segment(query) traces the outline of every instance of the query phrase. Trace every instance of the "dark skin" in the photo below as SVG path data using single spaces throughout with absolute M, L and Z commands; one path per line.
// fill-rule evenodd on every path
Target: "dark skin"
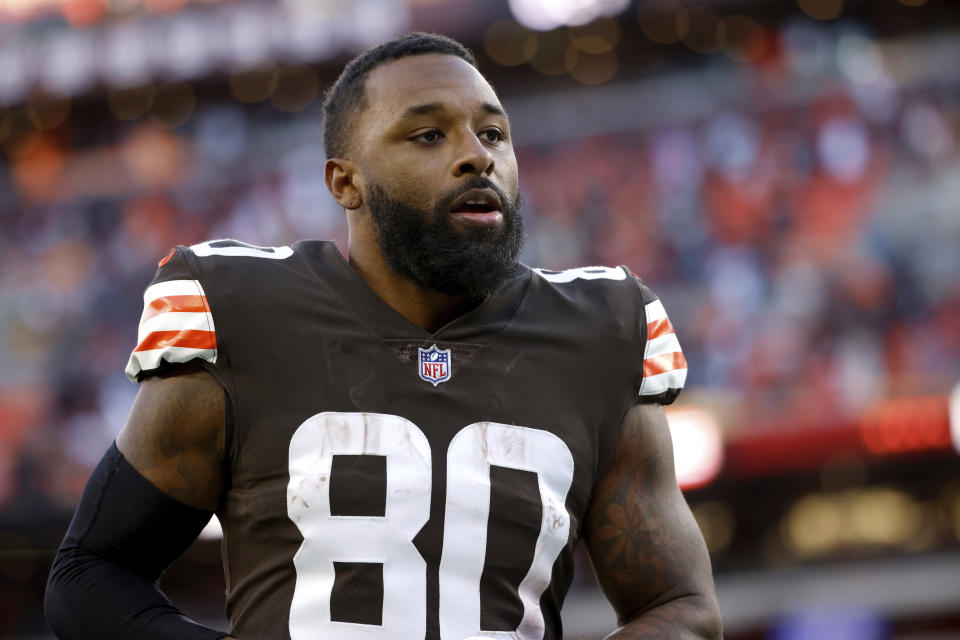
M 673 449 L 668 425 L 662 406 L 655 405 L 636 405 L 625 416 L 613 453 L 595 489 L 585 522 L 584 537 L 600 585 L 617 614 L 621 627 L 608 637 L 622 639 L 721 638 L 722 630 L 708 553 L 701 533 L 675 480 Z
M 433 331 L 466 310 L 462 300 L 423 289 L 387 268 L 377 244 L 375 227 L 365 200 L 372 181 L 377 183 L 393 197 L 432 214 L 440 195 L 462 187 L 466 180 L 479 176 L 487 177 L 511 198 L 517 197 L 518 171 L 510 136 L 509 121 L 493 89 L 471 65 L 453 56 L 432 54 L 408 57 L 382 65 L 371 71 L 366 83 L 367 107 L 357 116 L 351 139 L 351 159 L 332 158 L 325 165 L 325 181 L 336 202 L 346 210 L 349 230 L 348 254 L 351 265 L 384 300 L 417 325 Z M 454 225 L 465 228 L 469 223 L 453 216 Z
M 371 72 L 366 85 L 367 105 L 356 121 L 351 159 L 329 159 L 325 175 L 328 187 L 348 216 L 350 263 L 362 278 L 397 311 L 421 327 L 434 330 L 466 310 L 464 301 L 420 288 L 389 270 L 379 252 L 374 225 L 365 202 L 368 186 L 376 182 L 395 197 L 424 211 L 433 211 L 437 198 L 471 176 L 485 175 L 511 197 L 517 194 L 517 165 L 510 140 L 509 123 L 492 88 L 472 66 L 456 57 L 432 54 L 410 57 L 384 64 Z M 675 480 L 672 447 L 667 422 L 660 405 L 637 405 L 626 414 L 612 455 L 595 488 L 585 522 L 584 536 L 597 576 L 622 625 L 608 637 L 617 639 L 722 638 L 721 624 L 706 546 Z M 223 500 L 225 411 L 224 393 L 213 377 L 199 366 L 185 365 L 174 370 L 176 374 L 146 379 L 116 444 L 130 463 L 157 487 L 188 505 L 215 511 Z M 456 225 L 474 224 L 469 220 L 453 220 Z

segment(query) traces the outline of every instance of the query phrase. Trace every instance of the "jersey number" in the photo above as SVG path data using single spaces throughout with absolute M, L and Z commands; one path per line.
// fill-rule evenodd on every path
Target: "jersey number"
M 426 563 L 412 541 L 429 518 L 432 481 L 431 451 L 427 438 L 415 424 L 401 417 L 386 414 L 325 412 L 310 417 L 296 431 L 290 442 L 287 512 L 305 539 L 293 560 L 298 575 L 290 612 L 290 639 L 334 637 L 343 640 L 382 638 L 423 638 L 426 630 Z M 551 578 L 552 567 L 568 539 L 570 519 L 564 504 L 573 478 L 573 457 L 562 439 L 547 431 L 492 422 L 479 422 L 464 427 L 453 437 L 447 452 L 447 482 L 442 557 L 439 569 L 439 616 L 441 640 L 463 640 L 474 636 L 540 640 L 546 631 L 539 601 Z M 522 621 L 514 632 L 483 631 L 480 624 L 480 581 L 485 557 L 490 501 L 490 465 L 536 472 L 542 507 L 542 519 L 531 566 L 518 589 L 523 608 Z M 372 455 L 385 457 L 387 484 L 384 516 L 331 516 L 329 487 L 334 455 Z M 381 563 L 383 574 L 382 624 L 366 625 L 332 620 L 330 605 L 336 562 Z
M 600 279 L 617 281 L 626 279 L 627 273 L 621 268 L 615 268 L 600 266 L 593 266 L 591 267 L 582 267 L 569 269 L 562 271 L 555 271 L 539 268 L 534 268 L 533 270 L 548 281 L 556 283 L 568 283 L 578 279 L 591 280 L 596 280 Z
M 220 256 L 230 256 L 249 257 L 280 260 L 288 258 L 294 254 L 290 246 L 276 246 L 264 247 L 247 244 L 236 240 L 225 239 L 209 241 L 193 245 L 189 248 L 199 257 Z

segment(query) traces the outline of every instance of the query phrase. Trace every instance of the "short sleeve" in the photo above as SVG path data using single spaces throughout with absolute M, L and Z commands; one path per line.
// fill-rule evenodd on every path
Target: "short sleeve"
M 635 278 L 640 287 L 643 306 L 643 325 L 641 329 L 643 344 L 643 358 L 640 376 L 639 393 L 641 402 L 667 404 L 672 403 L 683 389 L 687 375 L 687 364 L 674 328 L 661 301 L 640 278 Z
M 138 329 L 137 344 L 130 356 L 124 373 L 134 382 L 159 369 L 165 363 L 183 363 L 198 359 L 214 364 L 217 360 L 217 342 L 213 317 L 203 286 L 191 270 L 184 256 L 185 247 L 177 247 L 161 261 L 154 278 L 143 294 L 143 309 Z

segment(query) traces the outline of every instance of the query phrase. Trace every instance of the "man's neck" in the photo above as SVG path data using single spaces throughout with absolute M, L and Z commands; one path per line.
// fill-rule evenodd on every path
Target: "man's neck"
M 472 305 L 464 299 L 421 288 L 413 282 L 394 273 L 387 265 L 375 241 L 371 242 L 359 242 L 351 235 L 348 247 L 349 263 L 359 276 L 390 306 L 414 324 L 432 332 L 437 330 L 469 309 Z

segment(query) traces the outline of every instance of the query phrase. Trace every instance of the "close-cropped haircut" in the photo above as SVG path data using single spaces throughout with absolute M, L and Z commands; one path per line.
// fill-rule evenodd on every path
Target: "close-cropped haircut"
M 443 35 L 414 32 L 385 42 L 371 48 L 356 57 L 348 63 L 336 81 L 326 93 L 324 104 L 324 147 L 327 158 L 346 157 L 349 139 L 353 132 L 355 117 L 366 105 L 365 83 L 370 71 L 384 63 L 410 56 L 429 54 L 456 55 L 478 69 L 477 61 L 471 51 L 457 41 Z

